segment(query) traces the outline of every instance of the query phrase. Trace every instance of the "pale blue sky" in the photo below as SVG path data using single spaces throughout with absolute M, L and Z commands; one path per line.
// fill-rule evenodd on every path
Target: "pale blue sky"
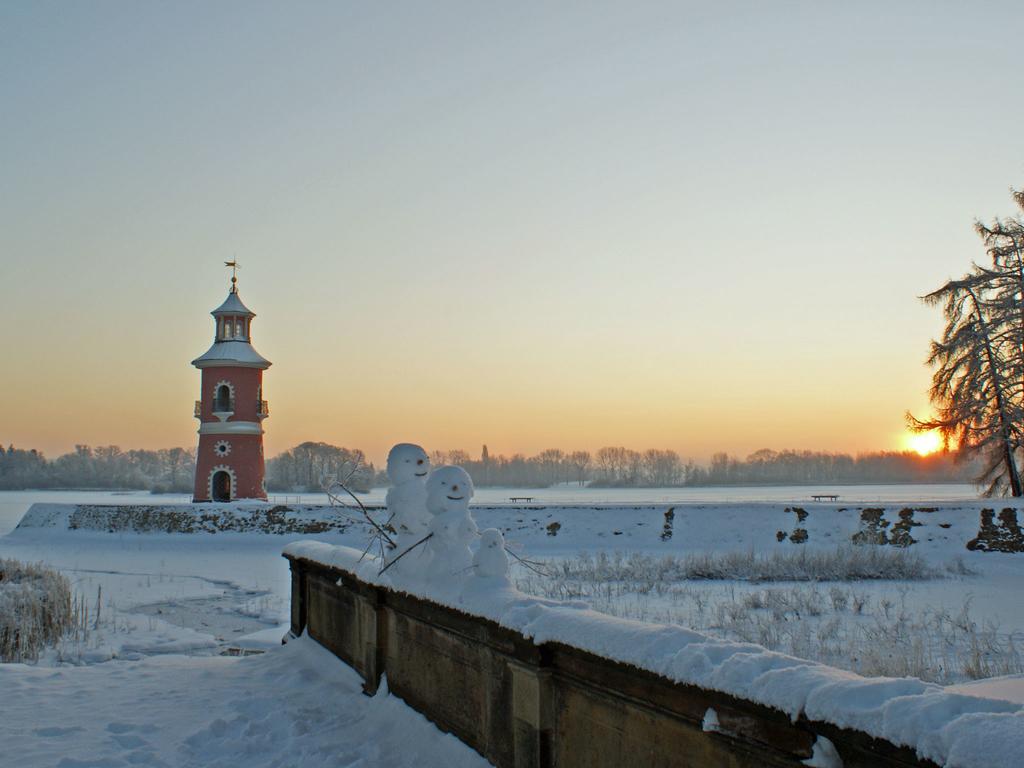
M 689 456 L 787 446 L 846 450 L 897 447 L 905 408 L 922 409 L 929 375 L 921 363 L 940 318 L 914 299 L 983 255 L 970 228 L 972 217 L 1011 213 L 1008 187 L 1024 183 L 1015 65 L 1022 10 L 1018 4 L 878 3 L 455 4 L 4 2 L 0 7 L 0 339 L 5 367 L 0 439 L 59 452 L 76 441 L 161 446 L 194 442 L 190 406 L 199 378 L 187 362 L 205 349 L 228 281 L 219 261 L 238 255 L 243 298 L 256 311 L 255 346 L 276 364 L 267 375 L 269 452 L 312 438 L 368 449 L 375 458 L 396 440 L 506 452 L 616 444 L 673 448 Z

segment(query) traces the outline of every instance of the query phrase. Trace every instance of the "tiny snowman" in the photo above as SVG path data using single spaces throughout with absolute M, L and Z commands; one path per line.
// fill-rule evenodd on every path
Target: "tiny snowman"
M 475 575 L 481 578 L 507 580 L 509 561 L 506 553 L 504 537 L 500 530 L 493 528 L 488 528 L 481 533 L 481 539 L 479 547 L 473 558 L 473 563 Z
M 472 567 L 473 557 L 469 545 L 477 535 L 478 529 L 468 509 L 469 502 L 474 494 L 473 482 L 467 472 L 460 467 L 445 466 L 435 469 L 430 475 L 426 484 L 428 510 L 432 516 L 429 526 L 431 537 L 427 544 L 430 560 L 428 567 L 428 577 L 435 582 L 450 581 L 452 576 L 457 576 Z
M 430 469 L 429 458 L 423 448 L 417 445 L 406 443 L 396 444 L 390 451 L 387 460 L 387 474 L 392 485 L 387 491 L 386 502 L 391 522 L 399 538 L 399 545 L 404 542 L 407 547 L 427 534 L 429 519 L 426 509 L 426 496 L 425 481 Z

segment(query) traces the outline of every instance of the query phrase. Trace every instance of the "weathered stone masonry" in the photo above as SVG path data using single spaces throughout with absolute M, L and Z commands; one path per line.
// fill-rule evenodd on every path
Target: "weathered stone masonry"
M 837 747 L 846 768 L 886 766 L 935 766 L 910 751 L 861 733 L 803 719 L 794 723 L 780 711 L 724 694 L 687 685 L 559 643 L 537 643 L 497 623 L 388 588 L 365 583 L 347 571 L 286 554 L 292 569 L 291 633 L 306 632 L 363 676 L 367 693 L 375 693 L 385 673 L 389 690 L 443 729 L 452 733 L 500 768 L 639 766 L 658 768 L 754 768 L 799 765 L 810 756 L 818 734 L 827 737 Z M 718 714 L 718 732 L 704 732 L 701 723 L 710 707 Z

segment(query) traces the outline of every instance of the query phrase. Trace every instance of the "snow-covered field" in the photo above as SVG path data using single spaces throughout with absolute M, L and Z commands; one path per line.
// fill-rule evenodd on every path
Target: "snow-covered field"
M 89 633 L 49 651 L 37 666 L 0 665 L 0 690 L 18 693 L 0 698 L 0 742 L 18 766 L 163 764 L 178 765 L 303 764 L 298 755 L 349 755 L 361 765 L 401 765 L 388 735 L 425 728 L 419 765 L 476 764 L 480 759 L 391 699 L 362 697 L 351 672 L 310 643 L 280 647 L 288 615 L 289 581 L 283 546 L 310 535 L 242 533 L 141 534 L 57 528 L 21 528 L 0 539 L 0 558 L 48 562 L 63 571 L 91 609 Z M 1024 703 L 1017 648 L 1024 649 L 1024 554 L 968 551 L 964 544 L 977 536 L 980 509 L 990 505 L 974 502 L 920 504 L 903 530 L 916 541 L 906 549 L 886 544 L 876 548 L 897 563 L 900 578 L 821 581 L 788 581 L 785 557 L 808 552 L 828 564 L 865 528 L 859 504 L 802 504 L 803 516 L 784 504 L 732 503 L 675 505 L 670 522 L 661 504 L 514 507 L 474 506 L 479 528 L 501 527 L 515 553 L 545 562 L 545 577 L 518 567 L 514 574 L 519 587 L 536 594 L 586 600 L 602 611 L 647 621 L 675 622 L 724 639 L 749 641 L 867 673 L 914 674 L 961 685 L 956 690 Z M 358 528 L 315 536 L 316 540 L 362 548 L 367 534 Z M 889 540 L 905 505 L 888 503 L 880 517 Z M 227 649 L 268 651 L 247 658 L 218 656 Z M 973 676 L 1014 672 L 996 681 L 968 682 Z M 272 733 L 291 747 L 266 744 Z M 259 757 L 238 762 L 247 747 Z M 866 649 L 874 655 L 852 658 L 854 649 Z M 287 713 L 271 724 L 271 711 Z
M 271 653 L 246 657 L 160 655 L 79 667 L 0 665 L 0 764 L 14 768 L 113 768 L 117 766 L 188 766 L 198 768 L 229 768 L 271 766 L 426 766 L 450 768 L 488 765 L 479 755 L 382 690 L 371 699 L 363 695 L 358 675 L 313 641 L 303 637 Z
M 867 509 L 884 509 L 878 528 L 864 522 L 860 506 L 814 505 L 788 508 L 766 504 L 676 506 L 669 524 L 664 509 L 537 510 L 512 519 L 508 538 L 523 541 L 523 550 L 545 561 L 544 576 L 520 570 L 515 581 L 524 592 L 560 599 L 585 600 L 599 610 L 627 618 L 678 624 L 725 638 L 748 642 L 870 675 L 909 675 L 944 683 L 1024 672 L 1024 602 L 1018 595 L 1024 579 L 1024 553 L 969 551 L 965 545 L 978 536 L 981 502 L 946 507 L 920 506 L 900 526 L 902 504 Z M 880 532 L 890 544 L 863 546 L 853 544 Z M 886 560 L 843 570 L 874 553 Z M 501 523 L 485 514 L 478 514 L 482 525 Z
M 0 557 L 51 563 L 65 573 L 90 608 L 89 631 L 84 637 L 66 639 L 34 665 L 0 663 L 0 765 L 21 768 L 128 766 L 297 766 L 320 765 L 407 766 L 486 766 L 477 754 L 393 698 L 363 696 L 358 675 L 313 642 L 304 639 L 281 647 L 288 615 L 288 571 L 280 552 L 287 537 L 261 534 L 130 534 L 24 529 L 0 539 Z M 262 649 L 263 654 L 222 656 Z M 411 738 L 418 750 L 406 748 Z

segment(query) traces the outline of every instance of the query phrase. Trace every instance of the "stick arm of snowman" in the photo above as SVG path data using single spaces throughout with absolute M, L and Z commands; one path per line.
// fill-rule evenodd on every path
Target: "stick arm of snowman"
M 506 543 L 503 547 L 504 551 L 510 555 L 527 569 L 537 574 L 546 577 L 551 575 L 539 568 L 540 563 L 521 557 L 514 552 Z M 482 534 L 478 531 L 476 534 L 479 538 Z
M 539 564 L 535 561 L 528 560 L 519 556 L 506 545 L 504 548 L 505 552 L 513 557 L 521 564 L 529 570 L 541 576 L 549 576 L 550 574 L 537 567 Z

